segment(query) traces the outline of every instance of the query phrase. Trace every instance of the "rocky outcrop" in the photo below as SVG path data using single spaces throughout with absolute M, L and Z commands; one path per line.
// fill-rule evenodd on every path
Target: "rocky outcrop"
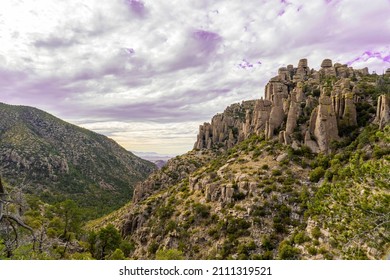
M 377 108 L 376 117 L 374 121 L 375 123 L 379 124 L 380 128 L 382 129 L 386 124 L 390 123 L 390 96 L 386 95 L 382 95 L 378 97 Z
M 291 96 L 290 106 L 288 112 L 286 127 L 286 132 L 288 135 L 292 134 L 297 125 L 297 121 L 300 114 L 300 102 L 297 101 L 296 92 L 293 92 Z
M 203 164 L 208 158 L 213 156 L 213 153 L 209 150 L 205 150 L 201 151 L 191 151 L 187 153 L 185 157 L 176 157 L 169 160 L 163 168 L 150 175 L 146 180 L 142 182 L 137 184 L 134 190 L 132 203 L 136 203 L 143 200 L 144 198 L 149 196 L 157 190 L 160 190 L 176 184 L 184 179 L 189 177 L 189 174 L 193 172 Z M 190 176 L 189 183 L 190 187 L 198 182 L 196 177 L 192 178 Z
M 269 139 L 273 137 L 275 129 L 279 128 L 283 122 L 286 114 L 284 108 L 284 100 L 287 100 L 288 96 L 288 88 L 286 84 L 279 81 L 272 81 L 267 85 L 270 90 L 268 96 L 269 99 L 272 103 L 270 114 L 268 121 L 266 124 L 266 138 Z
M 322 63 L 321 64 L 321 68 L 320 73 L 321 73 L 323 77 L 329 77 L 336 76 L 336 71 L 334 66 L 333 68 L 333 64 L 331 60 L 329 59 L 324 59 Z
M 302 59 L 299 60 L 298 66 L 294 71 L 293 81 L 296 82 L 303 81 L 301 80 L 306 80 L 307 76 L 310 74 L 310 70 L 308 66 L 308 62 L 306 58 Z
M 237 104 L 228 107 L 224 113 L 215 116 L 210 124 L 206 123 L 200 127 L 198 137 L 195 148 L 200 149 L 216 147 L 230 148 L 239 142 L 254 134 L 259 135 L 263 134 L 266 140 L 278 137 L 279 141 L 284 144 L 297 146 L 306 145 L 314 152 L 328 152 L 332 141 L 340 139 L 338 133 L 340 129 L 358 126 L 356 104 L 359 100 L 359 93 L 357 89 L 357 84 L 362 77 L 369 74 L 367 68 L 356 70 L 345 64 L 333 63 L 331 59 L 324 59 L 319 70 L 310 70 L 307 59 L 301 59 L 296 68 L 292 65 L 278 69 L 278 75 L 270 79 L 265 88 L 264 99 L 252 101 L 250 108 Z M 245 119 L 243 112 L 245 108 Z
M 230 148 L 240 141 L 244 140 L 244 134 L 243 127 L 246 123 L 246 116 L 252 112 L 255 105 L 255 101 L 245 101 L 240 104 L 239 103 L 229 106 L 222 114 L 218 114 L 213 117 L 211 123 L 205 123 L 199 127 L 199 133 L 193 149 L 211 149 L 216 147 L 219 148 Z M 251 117 L 247 116 L 250 120 Z
M 355 103 L 355 95 L 351 88 L 351 83 L 349 78 L 342 78 L 334 84 L 332 92 L 331 91 L 332 105 L 334 110 L 338 121 L 339 126 L 341 125 L 342 127 L 355 126 L 357 125 L 357 115 Z
M 258 134 L 265 131 L 266 124 L 269 119 L 272 106 L 272 102 L 268 100 L 260 99 L 261 100 L 256 100 L 255 105 L 253 111 L 249 110 L 248 109 L 246 117 L 245 125 L 243 128 L 244 132 L 244 136 L 246 139 L 249 135 L 254 134 Z
M 332 104 L 330 96 L 321 96 L 320 98 L 319 105 L 313 116 L 315 119 L 314 123 L 314 127 L 310 127 L 310 131 L 313 131 L 314 136 L 318 145 L 320 152 L 328 152 L 331 141 L 338 139 L 338 129 L 336 116 Z

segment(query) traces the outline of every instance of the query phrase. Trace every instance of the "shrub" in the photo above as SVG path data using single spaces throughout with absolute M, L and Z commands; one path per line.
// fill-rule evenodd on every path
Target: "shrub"
M 314 170 L 310 172 L 309 176 L 309 180 L 312 182 L 317 182 L 325 175 L 325 171 L 323 167 L 321 166 L 319 166 L 314 169 Z
M 317 225 L 316 227 L 312 229 L 311 233 L 313 237 L 313 238 L 317 239 L 321 236 L 321 232 L 319 227 Z
M 274 169 L 273 171 L 272 169 L 272 175 L 274 176 L 278 176 L 282 175 L 282 171 L 278 169 Z
M 234 192 L 233 197 L 233 198 L 235 201 L 239 201 L 245 199 L 246 195 L 244 193 L 240 192 Z
M 284 242 L 282 242 L 279 247 L 278 258 L 284 260 L 289 260 L 298 259 L 300 252 L 301 251 L 297 248 L 295 248 L 288 244 Z
M 126 259 L 124 253 L 121 249 L 116 249 L 111 255 L 107 256 L 106 260 L 124 260 Z
M 282 233 L 286 232 L 286 228 L 285 228 L 284 224 L 283 224 L 280 222 L 274 222 L 273 225 L 274 230 L 278 233 Z
M 237 253 L 243 256 L 242 260 L 243 259 L 248 259 L 248 257 L 250 254 L 250 252 L 256 249 L 256 246 L 253 240 L 252 241 L 246 244 L 240 244 L 237 249 Z
M 183 252 L 176 249 L 169 249 L 165 250 L 158 250 L 156 253 L 156 260 L 183 260 L 184 258 Z
M 157 253 L 155 252 L 158 250 L 159 244 L 154 241 L 148 246 L 148 252 L 151 254 Z
M 197 217 L 206 218 L 208 218 L 210 214 L 210 207 L 199 203 L 195 203 L 193 206 L 193 209 Z
M 262 150 L 258 148 L 256 148 L 253 153 L 253 158 L 256 158 L 261 155 Z
M 309 247 L 308 249 L 308 253 L 314 256 L 315 255 L 317 255 L 317 249 L 314 247 Z
M 269 236 L 264 236 L 261 241 L 262 245 L 261 244 L 262 248 L 263 248 L 268 251 L 272 251 L 275 247 L 275 245 L 271 237 Z
M 250 222 L 240 218 L 232 218 L 232 217 L 228 219 L 228 220 L 226 228 L 226 232 L 228 233 L 229 239 L 233 240 L 239 238 L 237 237 L 249 235 L 249 233 L 248 228 L 252 227 Z
M 296 234 L 294 238 L 294 243 L 297 244 L 301 244 L 305 242 L 307 238 L 304 232 L 299 232 L 301 233 Z

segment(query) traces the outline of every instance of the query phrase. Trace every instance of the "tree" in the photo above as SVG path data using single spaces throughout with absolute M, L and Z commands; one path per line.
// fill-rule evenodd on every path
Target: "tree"
M 109 225 L 99 231 L 97 237 L 98 235 L 97 248 L 98 246 L 97 252 L 100 253 L 99 259 L 105 259 L 105 257 L 111 253 L 116 249 L 119 248 L 122 240 L 121 236 L 117 229 L 111 224 L 109 224 Z
M 69 234 L 73 233 L 77 235 L 80 231 L 81 227 L 81 212 L 77 205 L 73 200 L 68 199 L 64 201 L 56 204 L 55 204 L 53 209 L 54 215 L 60 218 L 62 222 L 61 236 L 64 240 L 69 239 Z
M 60 245 L 58 252 L 61 258 L 65 258 L 69 247 L 76 238 L 77 238 L 81 231 L 81 211 L 77 205 L 73 200 L 67 199 L 67 200 L 57 203 L 52 206 L 48 206 L 45 210 L 45 215 L 49 221 L 47 228 L 47 233 L 48 237 L 52 239 L 57 241 Z
M 106 257 L 107 260 L 124 260 L 126 259 L 124 253 L 121 249 L 116 249 L 113 253 Z
M 9 258 L 11 257 L 14 250 L 18 247 L 19 241 L 19 234 L 16 227 L 21 227 L 29 231 L 30 231 L 33 241 L 33 249 L 35 246 L 35 237 L 33 229 L 25 223 L 17 213 L 12 213 L 7 207 L 15 202 L 10 198 L 5 189 L 0 178 L 0 222 L 3 226 L 2 229 L 5 249 L 6 251 L 6 257 Z

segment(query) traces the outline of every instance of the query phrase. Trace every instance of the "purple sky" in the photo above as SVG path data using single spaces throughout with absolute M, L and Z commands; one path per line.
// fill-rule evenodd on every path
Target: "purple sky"
M 300 58 L 308 58 L 310 68 L 318 68 L 323 58 L 331 58 L 334 62 L 347 63 L 355 68 L 369 67 L 370 71 L 381 73 L 390 66 L 390 0 L 336 0 L 299 1 L 255 0 L 251 1 L 219 0 L 173 0 L 169 1 L 145 0 L 115 0 L 107 1 L 85 0 L 54 1 L 8 0 L 0 2 L 0 102 L 38 107 L 66 120 L 111 137 L 130 150 L 178 154 L 189 151 L 195 141 L 198 126 L 232 103 L 262 97 L 265 82 L 275 75 L 279 67 L 297 63 Z

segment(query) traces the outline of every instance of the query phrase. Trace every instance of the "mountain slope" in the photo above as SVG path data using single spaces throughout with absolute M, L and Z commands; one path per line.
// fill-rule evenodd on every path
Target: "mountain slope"
M 202 125 L 193 151 L 169 161 L 166 167 L 155 173 L 136 187 L 132 203 L 109 220 L 122 230 L 123 234 L 136 245 L 131 258 L 154 259 L 158 251 L 173 249 L 179 250 L 185 258 L 194 259 L 380 259 L 390 251 L 390 184 L 389 180 L 390 144 L 390 98 L 386 93 L 390 87 L 390 76 L 369 75 L 367 69 L 358 70 L 326 60 L 319 71 L 308 68 L 306 60 L 301 60 L 297 68 L 290 66 L 281 68 L 277 77 L 272 78 L 266 88 L 266 98 L 229 106 L 225 112 L 214 117 L 211 123 Z
M 74 199 L 80 206 L 91 209 L 90 216 L 96 216 L 108 212 L 121 206 L 131 197 L 132 187 L 155 169 L 153 164 L 137 157 L 120 146 L 112 140 L 104 136 L 68 123 L 40 110 L 31 107 L 21 106 L 13 106 L 0 103 L 0 174 L 9 184 L 23 188 L 24 193 L 33 193 L 49 203 L 66 198 Z

